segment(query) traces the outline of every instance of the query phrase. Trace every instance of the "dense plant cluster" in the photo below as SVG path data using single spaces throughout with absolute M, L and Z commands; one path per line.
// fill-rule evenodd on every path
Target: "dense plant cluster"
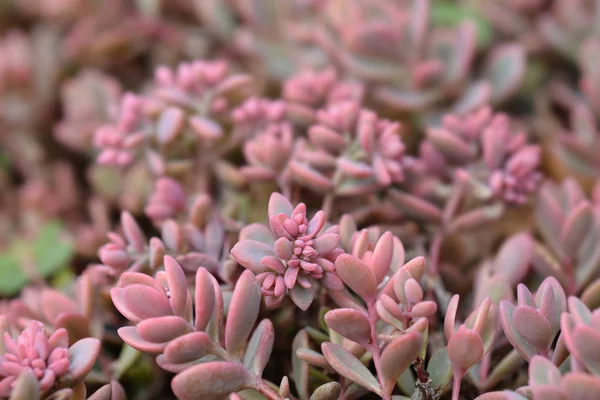
M 600 80 L 600 2 L 581 0 L 8 0 L 0 3 L 0 400 L 122 400 L 128 399 L 236 400 L 474 400 L 594 400 L 600 398 Z

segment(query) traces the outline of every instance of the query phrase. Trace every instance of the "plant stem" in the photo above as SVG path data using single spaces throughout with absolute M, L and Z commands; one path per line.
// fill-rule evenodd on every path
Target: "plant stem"
M 259 381 L 257 385 L 256 390 L 259 392 L 269 400 L 283 400 L 283 399 L 280 395 L 261 379 L 259 377 Z
M 340 182 L 342 178 L 342 173 L 339 167 L 337 167 L 332 178 L 333 189 L 325 195 L 321 209 L 324 211 L 327 216 L 331 217 L 331 213 L 333 208 L 334 201 L 336 196 L 336 189 Z
M 372 355 L 374 364 L 377 374 L 378 380 L 383 390 L 385 389 L 384 381 L 381 372 L 380 360 L 381 356 L 381 351 L 377 343 L 378 343 L 376 325 L 378 317 L 376 312 L 375 305 L 376 299 L 372 298 L 367 302 L 368 308 L 368 317 L 370 325 L 371 337 L 371 341 L 370 345 L 367 349 Z M 381 395 L 384 400 L 391 400 L 391 393 L 387 393 L 383 392 Z
M 481 364 L 480 371 L 480 382 L 482 382 L 486 380 L 489 373 L 490 368 L 492 351 L 489 351 L 484 357 Z
M 454 375 L 454 381 L 452 393 L 452 400 L 457 400 L 459 399 L 460 389 L 462 378 L 462 377 Z
M 567 290 L 570 295 L 576 295 L 577 291 L 577 285 L 575 272 L 574 263 L 569 258 L 563 262 L 564 267 L 567 277 Z
M 430 246 L 428 270 L 431 276 L 437 277 L 439 270 L 438 266 L 441 249 L 441 246 L 443 242 L 444 236 L 444 231 L 442 227 L 435 235 Z

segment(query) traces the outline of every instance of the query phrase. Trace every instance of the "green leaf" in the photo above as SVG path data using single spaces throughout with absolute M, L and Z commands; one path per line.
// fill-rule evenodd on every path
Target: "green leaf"
M 323 354 L 331 366 L 336 372 L 344 377 L 381 396 L 382 389 L 378 381 L 364 364 L 361 363 L 353 354 L 346 350 L 342 346 L 332 343 L 327 342 L 322 344 L 321 348 Z
M 0 151 L 0 170 L 7 170 L 10 168 L 11 164 L 10 158 L 9 158 L 8 154 L 5 153 Z
M 114 372 L 113 378 L 118 379 L 125 375 L 130 368 L 134 365 L 139 358 L 141 354 L 140 352 L 125 343 L 122 348 L 118 359 L 114 362 L 111 367 Z
M 43 227 L 35 239 L 29 241 L 19 238 L 14 239 L 4 253 L 0 254 L 0 295 L 7 296 L 14 295 L 27 284 L 30 279 L 23 264 L 38 268 L 38 271 L 31 271 L 47 278 L 56 273 L 62 268 L 67 266 L 73 254 L 73 245 L 61 237 L 63 230 L 62 225 L 54 220 Z
M 444 347 L 433 354 L 433 355 L 427 367 L 427 371 L 432 382 L 432 386 L 436 391 L 438 393 L 443 393 L 448 386 L 452 377 L 452 373 L 450 361 L 448 357 L 448 352 L 446 347 Z
M 28 279 L 21 269 L 19 261 L 10 253 L 0 254 L 0 295 L 5 296 L 11 296 L 16 294 L 26 284 Z
M 58 222 L 50 222 L 43 228 L 34 242 L 32 250 L 40 273 L 45 277 L 48 277 L 69 263 L 73 255 L 73 247 L 70 242 L 61 237 L 63 230 L 62 225 Z
M 301 398 L 307 398 L 309 394 L 308 387 L 309 372 L 310 366 L 305 362 L 299 359 L 296 354 L 296 350 L 303 348 L 309 348 L 309 338 L 306 330 L 300 330 L 293 339 L 292 346 L 292 379 Z
M 477 40 L 479 48 L 485 48 L 490 44 L 493 34 L 493 30 L 488 20 L 476 10 L 467 6 L 463 6 L 446 2 L 436 1 L 431 4 L 431 12 L 430 16 L 433 26 L 438 27 L 456 27 L 466 19 L 470 19 L 475 23 L 477 34 Z

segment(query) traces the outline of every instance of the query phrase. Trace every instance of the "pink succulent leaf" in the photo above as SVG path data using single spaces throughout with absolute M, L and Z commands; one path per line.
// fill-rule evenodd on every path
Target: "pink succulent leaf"
M 391 325 L 400 331 L 404 330 L 406 328 L 407 322 L 403 313 L 399 309 L 396 303 L 388 296 L 383 295 L 381 300 L 377 301 L 375 305 L 377 313 L 380 318 L 387 323 Z
M 198 360 L 194 360 L 186 363 L 169 363 L 165 358 L 164 354 L 160 354 L 155 359 L 156 363 L 160 368 L 164 370 L 172 373 L 177 374 L 186 370 L 196 365 L 207 362 L 216 361 L 220 361 L 219 357 L 212 355 L 208 355 L 203 358 Z
M 224 314 L 224 297 L 218 282 L 211 274 L 209 276 L 213 283 L 213 289 L 215 296 L 215 307 L 209 322 L 205 330 L 206 333 L 216 342 L 220 342 L 221 338 L 221 331 L 223 326 Z
M 168 299 L 164 290 L 159 291 L 144 285 L 138 284 L 132 284 L 123 288 L 123 299 L 125 306 L 129 310 L 139 319 L 143 319 L 168 315 L 172 315 L 172 310 Z
M 166 362 L 173 364 L 184 364 L 199 360 L 204 357 L 212 351 L 214 344 L 208 335 L 203 332 L 191 332 L 178 337 L 172 341 L 164 348 L 164 355 Z
M 291 354 L 292 358 L 292 370 L 291 377 L 295 384 L 300 395 L 304 397 L 309 395 L 308 389 L 310 365 L 299 358 L 296 353 L 301 349 L 309 348 L 309 337 L 306 330 L 302 329 L 293 337 Z
M 48 339 L 48 344 L 50 348 L 67 347 L 69 343 L 68 332 L 64 329 L 58 329 L 52 333 Z M 6 347 L 6 342 L 5 345 Z
M 208 271 L 203 268 L 199 268 L 196 273 L 195 300 L 195 320 L 194 322 L 196 331 L 201 331 L 205 330 L 212 316 L 215 309 L 216 301 L 213 282 Z
M 467 328 L 463 325 L 462 325 L 451 338 L 448 342 L 448 356 L 451 362 L 453 372 L 455 376 L 463 376 L 467 371 L 481 360 L 484 354 L 484 346 L 480 336 L 474 331 Z
M 275 255 L 272 249 L 272 247 L 260 242 L 253 240 L 242 240 L 235 245 L 232 249 L 231 252 L 234 258 L 244 267 L 257 274 L 263 272 L 267 272 L 268 268 L 260 263 L 263 257 Z
M 477 46 L 477 33 L 475 23 L 468 20 L 460 24 L 458 29 L 456 41 L 453 46 L 453 53 L 447 67 L 446 77 L 446 81 L 450 84 L 463 81 L 470 71 L 471 65 L 475 55 Z
M 484 351 L 486 355 L 491 350 L 497 336 L 497 314 L 495 305 L 491 301 L 489 297 L 486 297 L 479 307 L 469 316 L 465 322 L 466 326 L 476 331 L 481 337 L 484 344 Z
M 309 308 L 313 301 L 315 294 L 315 288 L 313 287 L 305 288 L 299 285 L 295 285 L 290 291 L 290 297 L 295 304 L 302 310 L 305 311 Z
M 500 301 L 500 321 L 505 334 L 513 347 L 527 360 L 531 359 L 533 356 L 538 354 L 538 349 L 534 345 L 530 343 L 515 330 L 514 323 L 514 313 L 517 307 L 506 301 Z M 549 335 L 550 328 L 546 319 L 541 323 L 543 328 L 547 323 L 547 335 Z M 533 328 L 533 332 L 524 332 L 527 334 L 531 333 L 531 336 L 535 339 L 539 338 L 535 333 L 535 328 Z M 527 316 L 532 314 L 532 313 L 524 311 L 526 312 Z M 546 340 L 546 334 L 542 339 Z M 525 317 L 524 313 L 520 313 Z
M 182 268 L 176 260 L 170 256 L 164 256 L 164 263 L 169 291 L 169 302 L 171 306 L 173 314 L 181 317 L 185 316 L 186 301 L 189 294 L 186 277 Z
M 328 272 L 326 272 L 321 280 L 321 284 L 322 284 L 324 288 L 334 291 L 340 291 L 344 289 L 344 286 L 343 282 L 336 273 Z
M 526 64 L 526 55 L 525 48 L 519 44 L 514 44 L 507 44 L 497 47 L 491 55 L 488 60 L 485 74 L 492 86 L 493 91 L 492 98 L 494 103 L 504 102 L 517 91 L 525 74 Z
M 120 287 L 115 287 L 110 290 L 111 298 L 113 303 L 117 309 L 124 317 L 133 322 L 140 322 L 142 319 L 132 312 L 127 306 L 125 302 L 124 297 L 125 290 Z
M 200 398 L 210 400 L 222 399 L 225 396 L 237 392 L 241 390 L 253 388 L 256 384 L 256 379 L 248 373 L 242 364 L 227 362 L 214 361 L 196 365 L 183 371 L 173 378 L 171 385 L 173 391 L 178 398 L 182 400 L 192 400 Z
M 375 277 L 369 267 L 356 257 L 347 254 L 343 254 L 337 257 L 335 264 L 338 276 L 355 292 L 365 300 L 374 296 L 377 288 L 377 283 Z
M 249 239 L 266 244 L 267 246 L 271 246 L 275 242 L 275 238 L 272 231 L 266 226 L 262 224 L 257 223 L 253 223 L 242 228 L 240 232 L 240 236 L 239 240 L 241 241 Z
M 87 400 L 126 400 L 127 397 L 123 388 L 117 381 L 113 381 L 103 386 L 91 395 Z
M 99 340 L 94 338 L 86 338 L 77 342 L 70 347 L 68 351 L 69 363 L 69 372 L 73 380 L 77 381 L 83 379 L 91 370 L 97 358 L 101 348 L 101 344 Z
M 557 334 L 560 329 L 560 319 L 562 314 L 567 311 L 567 300 L 564 290 L 558 281 L 552 277 L 547 277 L 542 283 L 538 289 L 535 299 L 540 311 L 549 322 L 552 330 L 551 333 L 552 338 L 556 337 Z
M 321 345 L 322 352 L 330 366 L 338 373 L 344 377 L 379 395 L 382 395 L 382 389 L 378 381 L 368 369 L 351 353 L 346 350 L 341 346 L 333 343 L 326 342 Z
M 54 327 L 57 329 L 63 328 L 68 332 L 70 343 L 73 343 L 81 339 L 92 336 L 90 330 L 91 328 L 89 319 L 80 314 L 74 314 L 62 313 L 54 322 Z
M 269 218 L 270 218 L 279 214 L 284 214 L 290 217 L 294 209 L 293 205 L 292 205 L 288 199 L 279 193 L 275 192 L 271 194 L 268 206 L 268 214 Z
M 269 360 L 273 347 L 275 334 L 273 324 L 270 320 L 266 319 L 260 322 L 250 338 L 244 356 L 243 363 L 247 370 L 257 376 L 261 376 L 263 371 Z
M 400 336 L 387 345 L 381 355 L 381 373 L 384 381 L 382 383 L 384 393 L 391 393 L 399 377 L 412 365 L 416 358 L 421 352 L 423 346 L 424 340 L 423 336 L 416 332 L 410 332 Z
M 540 356 L 535 356 L 530 360 L 529 367 L 529 385 L 534 389 L 539 386 L 560 386 L 562 378 L 559 370 L 553 363 L 544 357 Z
M 63 313 L 78 313 L 77 304 L 70 298 L 64 294 L 58 291 L 50 289 L 46 289 L 42 291 L 40 302 L 42 306 L 42 311 L 46 320 L 54 324 L 57 318 Z
M 595 395 L 600 392 L 600 381 L 597 377 L 579 373 L 568 373 L 563 378 L 562 386 L 564 390 L 572 400 L 592 400 Z
M 517 287 L 517 301 L 519 306 L 525 306 L 533 308 L 537 308 L 537 305 L 533 296 L 531 292 L 527 286 L 521 283 Z
M 410 274 L 406 269 L 400 269 L 394 276 L 393 287 L 395 296 L 399 301 L 402 304 L 406 307 L 410 307 L 410 303 L 407 297 L 406 290 L 406 283 L 410 280 L 414 280 Z
M 441 221 L 442 217 L 442 211 L 435 205 L 420 198 L 407 193 L 392 189 L 389 192 L 390 197 L 398 207 L 410 214 L 423 219 L 434 222 L 437 221 Z
M 596 344 L 600 343 L 600 332 L 596 329 L 586 326 L 578 326 L 573 331 L 570 340 L 566 342 L 567 346 L 572 353 L 579 356 L 578 360 L 584 364 L 588 370 L 597 375 L 600 371 L 600 352 Z
M 334 189 L 334 185 L 332 181 L 314 168 L 305 163 L 292 160 L 288 165 L 293 178 L 296 182 L 303 186 L 310 188 L 315 191 L 321 193 L 326 193 L 331 191 Z
M 121 225 L 124 233 L 127 240 L 134 248 L 138 252 L 144 251 L 146 240 L 142 231 L 132 215 L 128 212 L 123 212 L 121 215 Z
M 564 254 L 568 257 L 575 257 L 586 236 L 588 235 L 593 223 L 595 217 L 594 216 L 592 206 L 587 202 L 581 202 L 577 207 L 572 210 L 567 216 L 561 231 L 561 241 Z
M 373 256 L 370 264 L 377 283 L 380 283 L 387 274 L 390 269 L 394 254 L 394 237 L 391 232 L 385 232 L 378 240 L 373 251 Z
M 136 328 L 139 335 L 142 339 L 154 343 L 166 343 L 176 338 L 193 330 L 193 327 L 185 320 L 178 316 L 166 316 L 162 317 L 151 318 L 141 321 Z
M 404 284 L 404 289 L 403 291 L 409 304 L 414 305 L 422 301 L 423 299 L 423 290 L 420 285 L 415 279 L 409 278 Z
M 137 350 L 145 353 L 154 354 L 159 354 L 163 352 L 166 345 L 166 343 L 155 343 L 149 342 L 141 338 L 135 326 L 126 326 L 118 329 L 118 334 L 121 339 L 127 344 Z
M 570 313 L 578 324 L 583 324 L 588 325 L 592 324 L 593 314 L 587 306 L 578 298 L 574 296 L 570 296 L 568 299 L 568 308 Z
M 528 272 L 533 252 L 534 243 L 531 237 L 528 233 L 518 233 L 506 240 L 498 252 L 495 261 L 495 271 L 502 274 L 514 285 L 522 281 L 525 276 Z
M 330 329 L 332 329 L 346 338 L 367 347 L 371 339 L 371 330 L 369 321 L 366 315 L 353 309 L 341 308 L 343 309 L 330 310 L 325 316 L 325 321 Z
M 314 239 L 313 244 L 313 248 L 320 254 L 325 254 L 329 253 L 335 249 L 336 249 L 339 243 L 339 235 L 335 233 L 327 233 L 320 235 Z
M 410 313 L 411 318 L 415 318 L 430 317 L 434 315 L 437 311 L 437 304 L 433 301 L 423 301 L 414 305 L 411 310 Z
M 117 288 L 124 288 L 132 284 L 139 284 L 147 286 L 154 289 L 158 291 L 163 290 L 163 288 L 161 284 L 157 282 L 157 280 L 150 276 L 142 273 L 134 272 L 124 272 L 120 277 L 116 285 Z
M 236 284 L 230 304 L 225 332 L 225 345 L 227 350 L 232 354 L 239 352 L 250 334 L 258 315 L 261 299 L 261 292 L 254 276 L 251 271 L 244 271 Z
M 30 369 L 28 369 L 23 371 L 15 380 L 9 380 L 9 378 L 4 378 L 0 383 L 0 395 L 8 397 L 8 394 L 10 394 L 9 400 L 15 400 L 36 399 L 40 398 L 40 386 L 38 379 Z M 5 381 L 7 385 L 7 389 L 2 386 Z

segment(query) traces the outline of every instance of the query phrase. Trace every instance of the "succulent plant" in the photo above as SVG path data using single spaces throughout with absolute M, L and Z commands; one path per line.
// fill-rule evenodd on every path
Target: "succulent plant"
M 322 211 L 317 212 L 309 221 L 306 214 L 306 205 L 301 203 L 295 207 L 279 193 L 272 193 L 269 202 L 269 228 L 261 224 L 251 224 L 241 230 L 239 242 L 232 248 L 232 255 L 243 267 L 255 273 L 268 306 L 275 307 L 280 305 L 288 291 L 293 302 L 303 310 L 307 310 L 315 296 L 316 282 L 320 282 L 323 287 L 332 290 L 343 290 L 343 284 L 335 272 L 335 261 L 341 251 L 338 247 L 340 239 L 334 227 L 323 230 L 327 215 Z
M 600 115 L 598 2 L 583 0 L 490 0 L 466 1 L 392 0 L 171 0 L 105 0 L 11 0 L 0 2 L 0 334 L 0 398 L 11 400 L 107 400 L 143 399 L 318 400 L 595 399 L 600 388 L 599 318 L 600 292 L 598 123 Z
M 97 339 L 85 338 L 68 347 L 69 340 L 67 330 L 60 328 L 49 335 L 44 331 L 43 324 L 38 321 L 31 321 L 16 339 L 4 330 L 2 353 L 0 357 L 0 396 L 5 397 L 18 398 L 33 393 L 48 395 L 55 386 L 73 386 L 77 384 L 90 372 L 100 349 L 100 343 Z

